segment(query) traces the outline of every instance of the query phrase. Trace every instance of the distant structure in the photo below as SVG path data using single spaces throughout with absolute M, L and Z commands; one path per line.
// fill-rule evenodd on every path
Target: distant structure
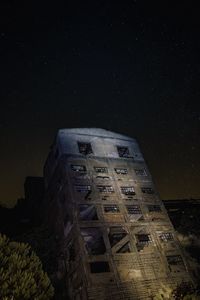
M 152 179 L 135 139 L 119 134 L 101 129 L 91 128 L 83 129 L 63 129 L 59 130 L 44 168 L 44 175 L 46 194 L 45 203 L 47 220 L 53 231 L 60 246 L 60 253 L 58 253 L 59 269 L 58 276 L 66 271 L 66 283 L 68 287 L 69 299 L 96 300 L 116 300 L 151 299 L 163 285 L 173 287 L 182 282 L 192 282 L 184 255 L 179 245 L 174 228 L 168 217 L 166 210 L 157 193 L 153 184 Z

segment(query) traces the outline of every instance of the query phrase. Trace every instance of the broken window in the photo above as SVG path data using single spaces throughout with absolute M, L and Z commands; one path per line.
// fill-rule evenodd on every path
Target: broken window
M 121 190 L 122 194 L 127 195 L 135 195 L 135 192 L 134 187 L 121 187 Z
M 112 186 L 98 185 L 97 188 L 99 192 L 104 193 L 113 193 L 114 191 L 113 187 Z
M 103 238 L 100 228 L 81 228 L 81 234 L 84 240 L 86 250 L 89 255 L 100 255 L 105 253 L 106 251 L 106 249 Z
M 92 148 L 90 143 L 88 143 L 78 142 L 78 146 L 79 150 L 80 153 L 86 155 L 91 154 L 93 153 Z
M 136 234 L 137 242 L 140 244 L 144 244 L 142 245 L 148 244 L 152 242 L 150 234 Z
M 108 262 L 104 261 L 99 261 L 95 262 L 91 262 L 90 264 L 90 267 L 91 273 L 97 273 L 110 272 L 110 270 Z
M 140 207 L 141 206 L 135 205 L 126 205 L 127 210 L 129 214 L 142 214 Z
M 179 255 L 169 255 L 171 256 L 167 256 L 167 260 L 169 265 L 184 265 L 184 263 L 182 257 Z
M 136 240 L 137 238 L 136 246 L 138 251 L 139 251 L 143 250 L 149 246 L 152 241 L 151 238 L 150 234 L 136 234 Z
M 107 167 L 94 167 L 94 168 L 97 174 L 98 173 L 108 173 L 108 171 Z
M 161 212 L 161 207 L 158 205 L 148 205 L 148 208 L 149 212 Z
M 121 146 L 117 146 L 117 150 L 118 150 L 119 157 L 129 158 L 130 156 L 129 150 L 128 147 Z
M 71 167 L 72 171 L 79 172 L 84 172 L 82 173 L 86 172 L 86 167 L 83 165 L 75 165 L 71 164 Z
M 144 218 L 142 214 L 142 212 L 139 205 L 126 205 L 126 207 L 128 214 L 129 219 L 131 222 L 140 221 L 144 220 Z
M 147 176 L 146 170 L 144 169 L 135 169 L 135 172 L 137 176 Z
M 173 235 L 172 233 L 166 232 L 162 232 L 164 233 L 160 233 L 159 236 L 160 240 L 163 242 L 173 241 L 174 240 Z
M 119 209 L 118 205 L 105 205 L 104 208 L 104 212 L 109 213 L 119 213 L 120 210 Z
M 75 185 L 76 191 L 82 193 L 86 193 L 91 192 L 91 186 L 89 185 Z
M 130 248 L 130 242 L 128 236 L 128 235 L 125 229 L 121 227 L 110 227 L 109 229 L 109 233 L 108 235 L 110 243 L 112 250 L 116 252 L 117 253 L 128 253 L 131 251 Z
M 128 172 L 129 171 L 125 168 L 116 168 L 114 169 L 117 174 L 119 174 L 126 175 Z
M 150 194 L 154 194 L 154 190 L 150 187 L 142 187 L 141 190 L 143 193 Z
M 83 204 L 79 205 L 79 219 L 83 221 L 95 220 L 99 220 L 98 219 L 96 208 L 94 205 L 90 204 Z

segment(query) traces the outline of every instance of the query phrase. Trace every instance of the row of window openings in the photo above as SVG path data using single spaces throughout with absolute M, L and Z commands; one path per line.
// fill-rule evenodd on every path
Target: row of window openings
M 106 261 L 98 261 L 94 262 L 89 262 L 90 268 L 91 273 L 101 273 L 110 272 L 110 267 L 108 262 Z M 179 266 L 183 267 L 184 265 L 184 263 L 182 257 L 179 255 L 169 255 L 166 257 L 169 266 Z
M 114 188 L 112 186 L 102 185 L 97 185 L 97 188 L 100 193 L 114 193 Z M 91 193 L 91 186 L 89 185 L 75 185 L 76 191 L 82 193 L 86 193 L 90 191 Z M 129 195 L 132 196 L 136 194 L 135 191 L 134 187 L 130 186 L 132 187 L 121 187 L 121 193 L 125 195 Z M 141 187 L 141 189 L 142 193 L 147 194 L 154 194 L 154 190 L 150 187 Z
M 86 173 L 86 166 L 82 165 L 77 165 L 71 164 L 71 168 L 74 172 L 85 173 Z M 124 175 L 128 174 L 128 169 L 124 168 L 114 168 L 114 169 L 117 175 L 118 174 Z M 108 168 L 106 167 L 94 167 L 95 172 L 98 173 L 108 173 Z M 137 176 L 147 176 L 147 173 L 145 169 L 134 169 L 135 172 Z
M 106 248 L 101 230 L 93 227 L 94 228 L 81 228 L 81 235 L 84 241 L 85 246 L 86 250 L 89 255 L 102 255 L 106 253 Z M 130 243 L 128 234 L 124 228 L 120 227 L 112 227 L 108 229 L 108 238 L 111 248 L 117 253 L 130 253 L 131 251 Z M 145 247 L 152 243 L 151 235 L 142 233 L 143 234 L 135 234 L 136 242 L 136 246 L 139 251 Z M 158 235 L 159 239 L 163 242 L 173 241 L 174 239 L 173 234 L 169 232 L 163 232 Z
M 93 154 L 93 152 L 92 148 L 91 143 L 78 142 L 78 145 L 79 153 L 85 155 Z M 128 158 L 132 158 L 132 156 L 130 154 L 129 148 L 124 146 L 117 146 L 117 150 L 119 157 Z
M 81 221 L 87 221 L 94 220 L 98 220 L 98 216 L 97 213 L 96 208 L 94 205 L 90 204 L 80 204 L 79 207 L 79 217 Z M 142 215 L 142 213 L 141 209 L 139 205 L 126 205 L 127 213 L 130 215 Z M 120 210 L 118 205 L 113 204 L 111 205 L 105 205 L 103 206 L 105 214 L 106 213 L 112 213 L 117 214 L 115 213 L 120 213 Z M 162 211 L 160 206 L 158 205 L 147 205 L 149 212 L 160 212 Z

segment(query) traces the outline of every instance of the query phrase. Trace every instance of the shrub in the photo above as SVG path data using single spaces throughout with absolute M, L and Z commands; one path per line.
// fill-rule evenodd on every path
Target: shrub
M 37 300 L 47 300 L 52 299 L 54 292 L 53 288 L 47 274 L 43 271 L 41 262 L 34 252 L 32 251 L 30 246 L 27 244 L 11 241 L 4 235 L 0 235 L 0 299 L 5 300 L 24 300 L 28 299 Z

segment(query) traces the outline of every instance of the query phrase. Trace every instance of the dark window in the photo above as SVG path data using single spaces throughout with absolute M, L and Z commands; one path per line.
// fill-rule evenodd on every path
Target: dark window
M 128 172 L 129 171 L 125 168 L 116 168 L 114 169 L 117 174 L 119 174 L 126 175 Z
M 158 205 L 148 205 L 148 208 L 149 212 L 161 212 L 161 207 Z
M 129 214 L 142 214 L 140 207 L 137 205 L 126 205 L 127 210 Z
M 148 244 L 152 241 L 151 238 L 150 234 L 137 234 L 136 237 L 139 244 Z
M 98 173 L 108 173 L 108 171 L 107 167 L 94 167 L 94 168 L 97 174 Z
M 90 264 L 90 267 L 91 273 L 97 273 L 110 272 L 110 270 L 108 262 L 104 261 L 99 261 L 95 262 L 91 262 Z
M 122 194 L 129 195 L 135 195 L 135 192 L 134 187 L 121 187 L 121 190 Z
M 82 154 L 87 155 L 93 153 L 92 148 L 90 143 L 88 143 L 78 142 L 79 152 Z
M 154 194 L 154 190 L 150 187 L 142 187 L 141 190 L 143 193 L 150 194 Z
M 179 255 L 169 255 L 171 256 L 167 256 L 167 260 L 170 266 L 171 265 L 184 265 L 182 257 Z
M 127 198 L 124 198 L 125 202 L 126 200 L 128 204 L 128 201 L 133 201 L 133 200 L 135 201 L 134 202 L 139 200 L 137 199 L 132 198 L 134 197 L 132 196 L 127 196 Z
M 121 227 L 110 227 L 109 229 L 109 233 L 108 235 L 110 243 L 112 250 L 116 253 L 127 253 L 131 252 L 130 243 L 129 239 L 127 242 L 128 236 L 126 230 Z
M 79 216 L 80 220 L 84 221 L 93 220 L 98 220 L 98 218 L 95 206 L 91 204 L 83 204 L 79 205 Z
M 73 165 L 72 163 L 71 168 L 72 170 L 76 172 L 86 172 L 86 167 L 83 165 Z
M 99 228 L 81 228 L 81 234 L 84 240 L 86 249 L 88 254 L 91 255 L 100 255 L 105 253 L 106 251 L 106 249 L 101 231 Z
M 135 169 L 135 172 L 137 176 L 147 176 L 146 170 L 144 169 Z
M 98 185 L 97 188 L 99 191 L 99 192 L 104 193 L 113 193 L 114 191 L 113 187 L 111 186 Z
M 119 208 L 118 205 L 105 205 L 104 208 L 104 212 L 109 213 L 118 213 L 119 212 Z
M 172 233 L 166 232 L 164 233 L 160 233 L 159 236 L 160 240 L 164 242 L 170 241 L 174 240 L 173 235 Z
M 82 193 L 86 193 L 91 192 L 91 186 L 89 185 L 75 185 L 76 191 Z
M 109 233 L 108 235 L 111 247 L 115 246 L 118 242 L 120 242 L 126 235 L 127 237 L 127 232 L 121 227 L 110 227 L 109 229 Z
M 117 146 L 117 150 L 118 150 L 119 157 L 129 158 L 130 156 L 129 150 L 128 147 Z
M 95 178 L 99 179 L 108 180 L 110 179 L 109 176 L 104 176 L 100 175 Z

